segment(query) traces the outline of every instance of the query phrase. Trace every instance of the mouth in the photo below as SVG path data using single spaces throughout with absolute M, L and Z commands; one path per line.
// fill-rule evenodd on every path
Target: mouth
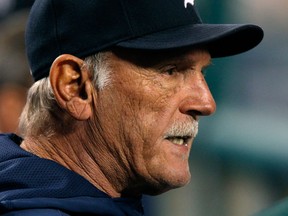
M 193 140 L 196 136 L 198 132 L 198 121 L 192 121 L 187 122 L 175 122 L 166 132 L 164 136 L 164 139 L 175 145 L 187 147 L 192 145 Z
M 190 142 L 192 138 L 191 136 L 167 136 L 169 137 L 165 137 L 165 139 L 176 145 L 181 146 L 185 146 L 187 147 Z

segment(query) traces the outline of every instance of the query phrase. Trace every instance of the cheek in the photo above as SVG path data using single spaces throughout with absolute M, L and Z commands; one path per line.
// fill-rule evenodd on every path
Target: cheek
M 163 164 L 164 161 L 169 160 L 163 152 L 161 145 L 164 135 L 175 116 L 175 113 L 177 109 L 177 101 L 171 99 L 171 94 L 162 94 L 162 96 L 155 94 L 155 91 L 145 91 L 145 94 L 138 91 L 138 92 L 129 98 L 129 102 L 128 109 L 125 109 L 122 121 L 125 122 L 125 129 L 128 140 L 126 140 L 126 143 L 130 143 L 129 147 L 131 150 L 137 167 L 145 166 L 147 170 L 150 163 Z M 139 97 L 137 97 L 138 93 L 139 93 Z
M 117 88 L 109 94 L 112 95 L 110 100 L 113 107 L 112 121 L 116 121 L 118 119 L 116 123 L 123 136 L 125 143 L 128 147 L 133 149 L 133 154 L 137 155 L 137 157 L 148 157 L 152 152 L 148 150 L 156 147 L 155 143 L 161 139 L 165 131 L 175 115 L 178 108 L 179 100 L 177 94 L 180 88 L 174 85 L 169 85 L 158 77 L 153 77 L 145 78 L 141 77 L 137 79 L 123 80 L 117 83 Z
M 138 92 L 134 95 L 128 99 L 130 103 L 126 106 L 123 117 L 124 117 L 123 121 L 128 120 L 129 122 L 130 129 L 143 138 L 143 142 L 147 143 L 148 142 L 153 142 L 153 139 L 155 139 L 155 135 L 163 132 L 163 127 L 166 127 L 171 117 L 171 113 L 170 116 L 168 110 L 169 105 L 168 100 L 168 94 L 160 97 L 154 92 L 145 91 L 145 94 Z
M 174 118 L 179 106 L 179 98 L 177 93 L 180 91 L 180 87 L 172 85 L 163 85 L 164 81 L 153 77 L 153 79 L 144 79 L 138 80 L 123 86 L 120 95 L 120 100 L 123 106 L 122 109 L 122 121 L 125 122 L 127 130 L 132 133 L 132 136 L 137 136 L 142 139 L 141 141 L 145 147 L 148 146 L 152 146 L 163 134 L 172 120 Z

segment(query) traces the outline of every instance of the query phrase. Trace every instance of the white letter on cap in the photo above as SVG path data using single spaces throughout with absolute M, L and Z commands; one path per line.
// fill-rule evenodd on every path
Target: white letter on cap
M 184 3 L 185 8 L 187 8 L 188 3 L 192 5 L 193 7 L 194 3 L 194 0 L 185 0 Z

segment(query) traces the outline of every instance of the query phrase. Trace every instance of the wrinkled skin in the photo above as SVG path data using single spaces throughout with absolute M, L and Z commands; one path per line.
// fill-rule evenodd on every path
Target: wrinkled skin
M 173 139 L 167 139 L 167 133 L 174 125 L 185 124 L 189 126 L 198 121 L 199 116 L 210 115 L 215 111 L 216 107 L 214 100 L 206 83 L 202 71 L 209 64 L 211 59 L 208 52 L 200 50 L 184 50 L 177 52 L 148 52 L 115 50 L 111 57 L 111 83 L 104 90 L 98 91 L 95 101 L 95 113 L 97 124 L 102 126 L 98 131 L 98 142 L 105 146 L 110 155 L 107 160 L 117 165 L 118 172 L 122 179 L 127 179 L 122 184 L 122 193 L 135 193 L 158 194 L 174 188 L 180 187 L 188 183 L 190 179 L 190 175 L 188 159 L 194 137 L 198 131 L 192 136 L 185 137 L 185 145 L 178 145 L 173 143 Z M 111 171 L 102 171 L 112 182 Z
M 201 71 L 210 63 L 210 55 L 206 51 L 186 49 L 161 52 L 145 52 L 118 49 L 107 53 L 107 60 L 111 70 L 110 82 L 102 89 L 94 88 L 89 71 L 83 65 L 83 60 L 71 55 L 61 55 L 53 62 L 50 72 L 50 82 L 57 102 L 63 111 L 59 117 L 59 131 L 49 137 L 43 136 L 26 136 L 21 145 L 22 148 L 40 157 L 52 160 L 79 174 L 100 190 L 113 197 L 136 196 L 143 194 L 157 195 L 171 189 L 183 186 L 190 181 L 190 173 L 188 160 L 193 140 L 197 133 L 199 117 L 212 114 L 217 108 Z

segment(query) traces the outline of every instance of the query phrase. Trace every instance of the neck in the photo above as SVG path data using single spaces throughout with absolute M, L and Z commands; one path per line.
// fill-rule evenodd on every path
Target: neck
M 77 131 L 70 134 L 60 135 L 56 135 L 49 139 L 39 136 L 37 138 L 33 137 L 26 137 L 21 146 L 23 149 L 32 153 L 42 158 L 49 159 L 54 161 L 82 176 L 100 190 L 112 197 L 120 197 L 123 190 L 128 186 L 127 181 L 128 178 L 127 173 L 127 169 L 122 167 L 118 160 L 104 147 L 107 145 L 102 145 L 100 138 L 98 143 L 92 142 L 91 137 L 97 138 L 88 134 L 83 131 Z

